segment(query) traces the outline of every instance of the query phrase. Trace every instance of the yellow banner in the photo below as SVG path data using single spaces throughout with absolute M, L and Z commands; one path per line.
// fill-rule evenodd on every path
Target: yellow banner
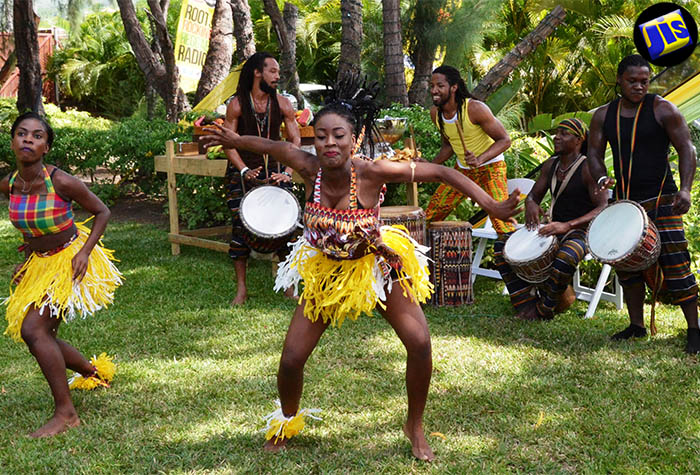
M 185 93 L 195 91 L 197 87 L 208 50 L 215 0 L 183 0 L 177 30 L 175 46 L 175 57 L 180 76 L 180 86 Z

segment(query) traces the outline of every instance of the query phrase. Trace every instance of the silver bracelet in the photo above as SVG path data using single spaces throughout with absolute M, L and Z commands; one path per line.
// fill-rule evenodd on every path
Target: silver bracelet
M 249 167 L 245 166 L 247 167 L 244 167 L 244 168 L 240 170 L 240 175 L 243 176 L 250 170 Z
M 597 184 L 599 187 L 601 183 L 601 181 L 606 180 L 609 178 L 605 175 L 603 176 L 602 176 L 598 179 Z

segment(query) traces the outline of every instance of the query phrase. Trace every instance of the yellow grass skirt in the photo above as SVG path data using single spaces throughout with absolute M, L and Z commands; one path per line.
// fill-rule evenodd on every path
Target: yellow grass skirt
M 339 260 L 330 258 L 312 246 L 303 238 L 296 241 L 292 246 L 292 250 L 285 261 L 279 266 L 275 287 L 277 291 L 286 289 L 292 286 L 298 291 L 298 284 L 303 281 L 303 291 L 299 298 L 306 300 L 304 315 L 313 322 L 321 318 L 324 323 L 340 326 L 346 317 L 355 320 L 363 313 L 370 315 L 377 305 L 385 309 L 386 294 L 391 292 L 393 282 L 383 258 L 374 254 L 368 254 L 360 258 L 351 260 Z M 424 303 L 430 296 L 434 286 L 429 282 L 428 259 L 425 255 L 428 248 L 420 245 L 410 237 L 405 227 L 400 225 L 381 226 L 381 240 L 401 257 L 402 266 L 398 271 L 398 281 L 405 296 L 418 303 Z
M 90 230 L 81 223 L 76 223 L 78 235 L 67 247 L 52 255 L 43 257 L 33 252 L 18 272 L 22 277 L 18 285 L 10 284 L 10 296 L 2 302 L 7 305 L 6 316 L 8 326 L 4 333 L 10 336 L 16 341 L 21 341 L 21 331 L 22 323 L 29 309 L 34 306 L 42 311 L 46 308 L 50 308 L 51 316 L 68 321 L 79 315 L 83 318 L 112 303 L 115 289 L 122 283 L 122 275 L 113 263 L 113 251 L 103 248 L 99 242 L 91 251 L 86 274 L 80 283 L 73 281 L 72 259 L 84 245 Z

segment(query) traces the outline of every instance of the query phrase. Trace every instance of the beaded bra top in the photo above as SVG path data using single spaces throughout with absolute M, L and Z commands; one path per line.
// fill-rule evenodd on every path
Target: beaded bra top
M 375 245 L 380 239 L 379 206 L 383 200 L 383 191 L 380 195 L 379 203 L 373 208 L 365 209 L 359 208 L 357 198 L 356 173 L 352 163 L 350 184 L 349 209 L 337 209 L 325 207 L 320 204 L 321 198 L 321 183 L 322 171 L 320 167 L 315 180 L 313 201 L 306 203 L 304 215 L 304 237 L 308 243 L 328 256 L 337 259 L 355 259 L 363 256 L 371 252 L 378 252 Z
M 9 181 L 10 190 L 9 217 L 13 225 L 27 238 L 38 237 L 51 234 L 55 234 L 70 228 L 74 225 L 72 206 L 71 202 L 63 199 L 55 190 L 50 175 L 44 165 L 43 172 L 45 185 L 47 190 L 47 194 L 34 194 L 28 195 L 12 193 L 14 182 L 18 174 L 17 170 L 13 173 Z

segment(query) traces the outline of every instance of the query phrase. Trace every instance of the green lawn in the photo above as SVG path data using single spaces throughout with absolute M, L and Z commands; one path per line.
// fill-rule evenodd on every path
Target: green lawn
M 321 408 L 323 421 L 312 421 L 285 453 L 263 454 L 262 417 L 275 408 L 276 388 L 275 375 L 282 342 L 294 305 L 270 290 L 273 282 L 269 262 L 253 261 L 250 267 L 250 303 L 234 310 L 227 305 L 234 293 L 233 266 L 224 254 L 184 246 L 181 256 L 172 258 L 164 230 L 146 225 L 113 222 L 108 228 L 104 244 L 116 250 L 126 280 L 113 307 L 88 319 L 62 325 L 60 335 L 88 355 L 106 351 L 117 356 L 118 371 L 112 389 L 73 393 L 74 401 L 84 425 L 52 439 L 32 440 L 25 436 L 51 416 L 52 403 L 47 385 L 25 346 L 0 337 L 0 473 L 322 473 L 493 472 L 699 472 L 700 463 L 700 375 L 697 357 L 684 355 L 685 323 L 677 307 L 660 307 L 657 336 L 616 345 L 608 336 L 627 325 L 626 314 L 603 302 L 593 320 L 583 320 L 585 303 L 579 302 L 551 323 L 515 322 L 500 283 L 478 278 L 475 305 L 450 310 L 426 307 L 433 343 L 434 373 L 424 422 L 429 438 L 438 458 L 430 465 L 414 460 L 401 430 L 406 404 L 403 376 L 405 350 L 382 318 L 363 318 L 327 332 L 307 365 L 303 406 Z M 0 284 L 7 288 L 11 269 L 18 261 L 16 232 L 0 212 Z

